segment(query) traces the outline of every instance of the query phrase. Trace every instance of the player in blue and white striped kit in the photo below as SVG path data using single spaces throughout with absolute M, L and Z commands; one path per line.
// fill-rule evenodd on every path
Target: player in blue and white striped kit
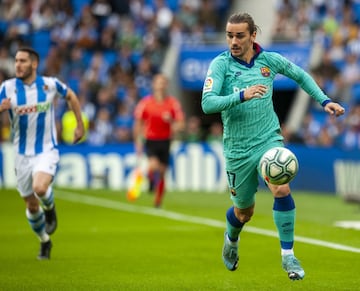
M 57 222 L 52 184 L 59 161 L 59 153 L 57 147 L 57 136 L 55 124 L 54 101 L 57 96 L 64 97 L 76 116 L 77 126 L 74 135 L 74 144 L 81 140 L 84 134 L 84 126 L 82 121 L 80 104 L 75 93 L 63 83 L 56 78 L 36 75 L 40 59 L 38 53 L 29 47 L 18 48 L 15 58 L 15 78 L 8 79 L 1 84 L 0 91 L 0 112 L 8 111 L 11 123 L 15 156 L 15 170 L 17 181 L 17 188 L 26 205 L 26 216 L 31 227 L 40 240 L 41 244 L 38 259 L 49 259 L 52 245 L 50 235 L 56 230 Z
M 226 212 L 226 223 L 227 227 L 224 238 L 223 257 L 224 264 L 230 271 L 234 271 L 238 266 L 238 246 L 243 226 L 250 220 L 254 213 L 255 207 L 255 196 L 258 186 L 259 162 L 263 154 L 271 148 L 284 145 L 278 118 L 274 110 L 272 100 L 273 82 L 276 75 L 281 74 L 294 80 L 315 100 L 322 105 L 327 113 L 337 116 L 344 114 L 345 110 L 340 104 L 333 102 L 326 96 L 308 73 L 276 52 L 265 51 L 255 41 L 258 28 L 249 14 L 245 13 L 239 13 L 229 16 L 226 27 L 226 38 L 229 49 L 213 59 L 209 67 L 202 95 L 202 107 L 204 112 L 208 114 L 221 112 L 224 131 L 223 139 L 225 160 L 231 199 L 234 205 Z M 274 196 L 273 211 L 273 218 L 278 231 L 280 241 L 282 260 L 282 266 L 291 280 L 303 279 L 306 274 L 294 254 L 295 203 L 292 197 L 289 184 L 275 185 L 268 183 L 268 187 Z

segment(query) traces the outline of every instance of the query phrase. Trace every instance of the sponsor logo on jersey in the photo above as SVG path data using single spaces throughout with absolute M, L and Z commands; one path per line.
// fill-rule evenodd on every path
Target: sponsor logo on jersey
M 264 77 L 269 77 L 270 75 L 270 69 L 267 67 L 262 67 L 261 69 L 260 67 L 261 73 Z
M 40 112 L 46 112 L 50 107 L 50 103 L 48 102 L 44 102 L 42 103 L 30 105 L 24 105 L 15 107 L 15 113 L 21 115 L 33 113 Z
M 207 77 L 204 84 L 204 90 L 202 91 L 206 92 L 210 92 L 212 90 L 213 84 L 213 79 L 211 77 Z

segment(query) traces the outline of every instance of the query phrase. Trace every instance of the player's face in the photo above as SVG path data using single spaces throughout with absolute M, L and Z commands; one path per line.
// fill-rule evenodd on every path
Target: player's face
M 156 91 L 166 91 L 167 87 L 167 78 L 162 75 L 157 75 L 154 77 L 153 84 L 153 90 Z
M 256 31 L 251 35 L 249 31 L 248 24 L 246 23 L 239 23 L 235 24 L 231 23 L 227 23 L 226 30 L 226 37 L 229 48 L 233 56 L 246 61 L 248 56 L 252 57 L 253 49 L 253 45 L 256 35 Z
M 36 68 L 36 62 L 31 59 L 29 53 L 20 51 L 19 53 L 18 51 L 15 57 L 15 74 L 16 78 L 18 78 L 24 81 L 31 79 L 33 75 Z

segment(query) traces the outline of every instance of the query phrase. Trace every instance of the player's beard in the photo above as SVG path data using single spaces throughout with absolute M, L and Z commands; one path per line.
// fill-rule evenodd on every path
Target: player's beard
M 29 67 L 26 67 L 20 70 L 16 70 L 16 74 L 15 74 L 17 78 L 23 80 L 21 81 L 25 81 L 30 78 L 31 78 L 32 74 L 32 70 L 31 66 L 27 66 Z
M 231 47 L 231 52 L 233 56 L 241 60 L 246 61 L 250 61 L 246 59 L 251 49 L 252 45 L 251 43 L 245 43 L 240 46 L 239 45 L 235 45 Z

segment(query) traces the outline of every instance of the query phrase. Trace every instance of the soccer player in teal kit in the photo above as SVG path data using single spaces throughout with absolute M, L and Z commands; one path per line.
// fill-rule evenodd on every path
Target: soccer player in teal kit
M 245 223 L 249 221 L 254 213 L 255 201 L 255 194 L 258 188 L 259 160 L 266 151 L 277 146 L 284 146 L 278 118 L 274 110 L 272 100 L 273 82 L 276 74 L 282 74 L 294 80 L 330 114 L 338 116 L 344 114 L 345 110 L 340 104 L 331 101 L 322 91 L 309 74 L 296 65 L 277 53 L 264 51 L 255 41 L 258 28 L 251 16 L 247 13 L 230 15 L 226 27 L 226 37 L 229 49 L 213 59 L 209 67 L 202 94 L 202 109 L 206 114 L 221 113 L 224 130 L 223 138 L 224 152 L 230 195 L 233 205 L 226 213 L 226 229 L 222 256 L 225 265 L 230 271 L 234 271 L 238 266 L 238 246 L 240 238 L 240 233 Z M 267 184 L 274 197 L 273 210 L 273 218 L 278 231 L 281 246 L 282 266 L 291 280 L 302 279 L 306 274 L 294 254 L 295 203 L 291 195 L 289 184 L 279 185 Z

